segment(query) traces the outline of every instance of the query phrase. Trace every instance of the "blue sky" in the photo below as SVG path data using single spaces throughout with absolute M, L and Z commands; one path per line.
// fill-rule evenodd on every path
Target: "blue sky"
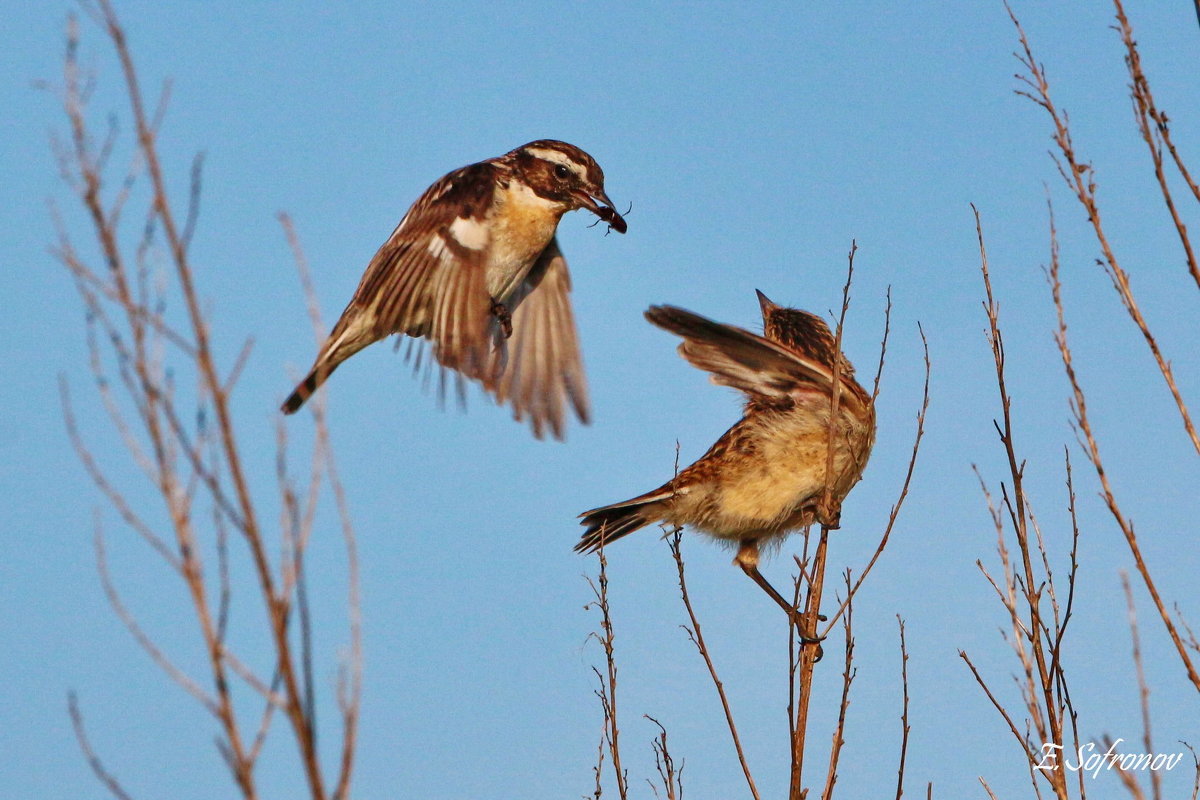
M 846 796 L 877 796 L 894 785 L 900 697 L 896 613 L 907 619 L 912 735 L 908 791 L 933 780 L 937 797 L 979 796 L 980 774 L 1003 796 L 1028 790 L 1016 746 L 956 655 L 963 648 L 1010 699 L 1015 661 L 998 636 L 1005 617 L 974 562 L 996 565 L 994 536 L 971 464 L 995 487 L 1003 476 L 971 203 L 981 212 L 1006 334 L 1018 435 L 1037 509 L 1061 571 L 1066 544 L 1062 449 L 1074 444 L 1043 268 L 1048 259 L 1046 197 L 1056 204 L 1071 332 L 1110 469 L 1166 596 L 1200 618 L 1194 596 L 1197 464 L 1159 379 L 1095 260 L 1097 248 L 1052 167 L 1047 119 L 1014 93 L 1016 35 L 1001 4 L 659 4 L 118 3 L 148 95 L 166 77 L 174 83 L 160 147 L 172 185 L 182 199 L 193 154 L 206 153 L 201 221 L 192 253 L 226 366 L 247 336 L 256 344 L 234 404 L 257 491 L 272 493 L 275 409 L 315 351 L 298 282 L 275 212 L 293 215 L 328 320 L 345 304 L 369 258 L 419 192 L 446 171 L 542 137 L 579 144 L 604 166 L 609 196 L 628 214 L 629 234 L 607 237 L 582 213 L 561 224 L 592 395 L 595 424 L 571 427 L 566 444 L 539 441 L 476 393 L 467 412 L 441 411 L 388 346 L 375 346 L 344 366 L 330 383 L 331 427 L 359 538 L 363 572 L 366 682 L 356 797 L 561 797 L 588 794 L 600 719 L 592 688 L 588 573 L 595 564 L 572 553 L 578 512 L 649 490 L 669 477 L 676 451 L 693 460 L 738 416 L 737 398 L 676 357 L 672 338 L 641 319 L 648 304 L 668 302 L 741 326 L 757 324 L 756 287 L 780 302 L 823 313 L 838 305 L 851 240 L 859 246 L 845 351 L 865 375 L 874 372 L 887 286 L 895 302 L 875 453 L 830 548 L 833 568 L 862 568 L 899 489 L 912 438 L 922 375 L 918 320 L 928 334 L 934 373 L 927 441 L 902 518 L 856 609 L 858 669 L 839 786 Z M 195 664 L 196 639 L 181 590 L 103 503 L 70 451 L 57 395 L 61 374 L 79 399 L 81 424 L 136 501 L 154 500 L 116 450 L 89 391 L 82 309 L 65 270 L 50 257 L 52 200 L 81 239 L 85 221 L 58 179 L 48 135 L 65 127 L 53 95 L 33 84 L 59 80 L 67 4 L 0 1 L 8 25 L 0 47 L 1 295 L 8 301 L 0 341 L 0 499 L 7 508 L 0 548 L 3 795 L 49 799 L 100 795 L 71 736 L 65 694 L 77 690 L 98 749 L 136 796 L 208 797 L 229 792 L 205 715 L 149 663 L 104 604 L 91 544 L 95 514 L 104 522 L 117 581 L 144 623 L 182 663 Z M 1084 156 L 1094 163 L 1108 230 L 1189 396 L 1200 390 L 1194 293 L 1131 120 L 1120 46 L 1104 3 L 1016 5 Z M 684 620 L 666 547 L 646 530 L 609 552 L 627 766 L 635 784 L 653 772 L 648 713 L 666 724 L 693 797 L 738 797 L 744 789 L 704 667 L 677 626 Z M 787 781 L 784 621 L 717 546 L 692 536 L 684 544 L 693 594 L 764 796 L 780 796 Z M 1069 659 L 1083 735 L 1137 738 L 1141 733 L 1119 577 L 1130 560 L 1076 448 L 1082 527 L 1080 602 Z M 1188 4 L 1129 3 L 1147 71 L 1185 155 L 1200 151 L 1194 68 L 1200 33 Z M 324 516 L 311 559 L 322 689 L 331 686 L 343 645 L 344 564 L 332 513 Z M 1157 741 L 1198 740 L 1196 704 L 1160 628 L 1142 614 Z M 113 110 L 129 130 L 115 63 L 95 26 L 84 24 L 84 62 L 97 71 L 96 120 Z M 263 765 L 264 797 L 293 797 L 299 780 L 281 727 Z M 834 664 L 822 664 L 816 694 L 814 762 L 820 762 L 840 687 Z M 263 658 L 246 602 L 244 651 Z M 1190 786 L 1182 769 L 1166 777 L 1170 797 Z M 768 576 L 787 582 L 787 556 L 767 565 Z M 303 415 L 287 422 L 298 443 L 310 434 Z M 1100 798 L 1120 790 L 1102 779 L 1089 788 Z M 334 740 L 332 705 L 321 716 Z

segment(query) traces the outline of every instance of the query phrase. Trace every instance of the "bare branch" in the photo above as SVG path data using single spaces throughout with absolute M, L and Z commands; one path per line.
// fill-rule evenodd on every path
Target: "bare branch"
M 120 492 L 115 489 L 100 469 L 91 452 L 83 441 L 79 432 L 70 401 L 69 391 L 64 378 L 60 378 L 60 395 L 62 399 L 64 417 L 69 437 L 78 457 L 94 483 L 106 497 L 125 522 L 145 540 L 163 559 L 172 569 L 178 572 L 182 570 L 179 560 L 160 537 L 136 514 Z
M 918 324 L 918 329 L 923 345 L 925 367 L 922 403 L 916 417 L 916 430 L 912 449 L 898 498 L 891 508 L 884 531 L 874 553 L 835 613 L 831 615 L 826 626 L 820 633 L 818 638 L 823 638 L 829 634 L 863 584 L 886 547 L 909 491 L 925 430 L 925 422 L 930 400 L 929 390 L 931 371 L 928 343 L 922 327 Z
M 105 786 L 109 792 L 118 800 L 132 800 L 131 796 L 124 789 L 116 778 L 107 770 L 90 744 L 79 707 L 76 694 L 72 691 L 68 695 L 68 709 L 77 741 L 95 775 Z
M 829 763 L 826 775 L 826 782 L 822 795 L 822 800 L 831 800 L 837 777 L 837 769 L 842 747 L 845 742 L 844 736 L 847 710 L 849 705 L 849 696 L 851 685 L 856 675 L 856 670 L 853 666 L 854 640 L 852 627 L 853 605 L 847 605 L 847 610 L 843 618 L 843 628 L 845 640 L 844 659 L 844 666 L 842 678 L 842 689 L 837 722 L 833 733 Z M 844 574 L 844 581 L 848 592 L 851 584 L 850 572 L 848 568 Z
M 872 404 L 874 404 L 879 395 L 886 354 L 888 340 L 890 332 L 890 317 L 892 308 L 891 287 L 889 284 L 886 294 L 886 299 L 884 329 L 881 340 L 880 347 L 880 355 L 876 373 L 873 381 L 872 400 Z
M 652 742 L 652 746 L 655 756 L 655 766 L 664 789 L 666 800 L 683 800 L 682 772 L 685 765 L 681 762 L 677 770 L 674 761 L 668 749 L 667 732 L 664 726 L 656 719 L 648 715 L 644 715 L 646 719 L 652 722 L 659 730 L 659 734 Z M 654 793 L 658 797 L 657 785 L 648 780 Z
M 905 636 L 905 626 L 903 618 L 897 615 L 900 639 L 902 690 L 902 708 L 901 721 L 902 733 L 897 782 L 896 800 L 901 800 L 903 793 L 903 788 L 908 740 L 911 729 L 908 718 L 909 699 L 907 673 L 907 662 L 909 658 L 906 647 Z
M 716 670 L 704 640 L 702 630 L 693 609 L 687 589 L 685 574 L 685 566 L 681 553 L 681 531 L 677 529 L 666 537 L 673 558 L 676 564 L 678 580 L 682 599 L 690 621 L 690 627 L 683 628 L 689 639 L 693 642 L 704 661 L 712 681 L 717 691 L 738 759 L 752 797 L 758 800 L 760 796 L 748 766 L 725 690 Z
M 617 667 L 614 655 L 614 630 L 610 614 L 607 591 L 608 584 L 607 565 L 602 536 L 601 545 L 598 551 L 599 570 L 597 582 L 587 577 L 596 600 L 587 607 L 599 609 L 601 616 L 601 630 L 589 635 L 600 643 L 605 653 L 606 679 L 597 668 L 592 667 L 600 685 L 595 693 L 600 700 L 605 721 L 605 735 L 612 762 L 619 797 L 623 800 L 627 798 L 627 776 L 621 764 L 616 696 L 617 686 Z
M 220 712 L 217 702 L 204 691 L 198 684 L 171 661 L 144 631 L 125 605 L 112 581 L 108 566 L 103 532 L 97 519 L 94 540 L 96 560 L 103 589 L 111 607 L 130 633 L 141 647 L 162 670 L 208 711 L 219 718 Z
M 1026 758 L 1032 763 L 1036 763 L 1036 755 L 1029 747 L 1027 739 L 1019 730 L 1009 714 L 996 698 L 971 661 L 965 651 L 959 650 L 959 657 L 967 664 L 979 686 L 982 688 L 989 700 L 1001 715 L 1026 754 Z
M 1059 268 L 1057 242 L 1053 240 L 1052 226 L 1052 256 L 1049 276 L 1051 291 L 1057 317 L 1056 343 L 1072 392 L 1071 411 L 1086 454 L 1101 484 L 1102 496 L 1109 511 L 1123 534 L 1134 560 L 1135 565 L 1147 588 L 1160 618 L 1163 622 L 1193 685 L 1200 692 L 1200 675 L 1144 560 L 1133 524 L 1122 512 L 1103 463 L 1098 442 L 1094 435 L 1087 407 L 1087 398 L 1074 367 L 1073 354 L 1068 338 Z
M 1139 700 L 1143 726 L 1143 743 L 1146 753 L 1153 753 L 1152 729 L 1149 699 L 1150 689 L 1146 679 L 1138 628 L 1135 602 L 1127 572 L 1122 571 L 1120 577 L 1126 601 L 1132 646 L 1132 658 L 1135 668 L 1139 693 Z M 1152 794 L 1154 800 L 1161 800 L 1161 773 L 1157 770 L 1150 770 Z
M 1093 167 L 1077 156 L 1071 139 L 1067 116 L 1056 107 L 1049 94 L 1049 84 L 1043 67 L 1035 59 L 1024 31 L 1013 12 L 1007 10 L 1018 33 L 1023 55 L 1017 56 L 1029 75 L 1017 76 L 1030 90 L 1017 93 L 1030 99 L 1047 112 L 1054 129 L 1053 137 L 1062 160 L 1057 162 L 1060 174 L 1079 203 L 1085 211 L 1103 255 L 1100 265 L 1104 268 L 1128 315 L 1140 332 L 1154 360 L 1175 403 L 1188 436 L 1196 452 L 1200 455 L 1200 435 L 1193 423 L 1187 406 L 1177 385 L 1170 361 L 1166 358 L 1141 311 L 1134 295 L 1129 275 L 1120 265 L 1104 229 L 1098 201 Z
M 80 0 L 84 11 L 101 27 L 120 65 L 134 133 L 133 161 L 113 192 L 106 188 L 104 170 L 116 148 L 118 126 L 110 120 L 98 149 L 89 128 L 87 104 L 93 84 L 78 64 L 79 26 L 74 17 L 69 22 L 61 99 L 71 133 L 55 143 L 60 170 L 85 210 L 105 266 L 93 270 L 79 255 L 56 213 L 57 255 L 73 276 L 87 312 L 89 353 L 99 395 L 129 455 L 151 483 L 164 504 L 170 537 L 155 530 L 102 470 L 78 430 L 65 381 L 61 388 L 67 431 L 85 469 L 126 524 L 147 541 L 183 581 L 203 644 L 213 689 L 207 691 L 169 660 L 138 624 L 117 593 L 99 536 L 96 547 L 101 579 L 113 609 L 151 659 L 220 721 L 217 747 L 245 800 L 257 798 L 254 766 L 277 708 L 289 721 L 312 800 L 329 798 L 317 752 L 315 682 L 301 576 L 304 549 L 314 524 L 316 500 L 324 475 L 328 475 L 338 507 L 349 562 L 351 651 L 337 691 L 343 726 L 340 770 L 333 796 L 342 800 L 348 795 L 361 693 L 361 639 L 356 546 L 323 417 L 316 403 L 316 434 L 307 503 L 301 514 L 290 504 L 298 528 L 287 527 L 291 550 L 275 572 L 257 514 L 230 407 L 231 395 L 252 351 L 248 340 L 222 378 L 211 343 L 210 331 L 187 252 L 197 229 L 201 191 L 201 156 L 193 162 L 188 209 L 182 226 L 177 226 L 159 155 L 158 139 L 171 91 L 167 81 L 153 109 L 145 105 L 126 37 L 110 0 Z M 277 660 L 270 687 L 233 653 L 228 640 L 234 589 L 229 541 L 232 533 L 247 547 Z M 125 256 L 119 222 L 138 176 L 148 177 L 150 199 L 132 257 Z M 265 700 L 256 736 L 247 748 L 230 684 L 238 676 Z M 178 329 L 164 320 L 166 296 L 183 296 L 182 324 Z M 301 607 L 299 660 L 292 650 L 289 614 L 298 596 Z M 217 586 L 209 587 L 202 561 L 215 540 Z M 176 391 L 197 404 L 196 423 L 188 425 Z M 160 236 L 165 243 L 167 268 L 161 272 L 153 265 Z M 110 386 L 107 364 L 115 361 L 113 386 L 124 392 L 119 399 Z M 192 382 L 176 387 L 177 374 Z
M 1168 116 L 1157 107 L 1147 78 L 1142 68 L 1140 54 L 1121 0 L 1113 0 L 1121 39 L 1126 51 L 1125 62 L 1130 79 L 1130 92 L 1139 131 L 1148 148 L 1155 174 L 1163 199 L 1184 251 L 1187 267 L 1197 286 L 1200 287 L 1200 268 L 1185 225 L 1176 206 L 1164 169 L 1163 146 L 1167 148 L 1177 170 L 1188 186 L 1196 200 L 1200 202 L 1200 187 L 1192 177 L 1171 139 Z

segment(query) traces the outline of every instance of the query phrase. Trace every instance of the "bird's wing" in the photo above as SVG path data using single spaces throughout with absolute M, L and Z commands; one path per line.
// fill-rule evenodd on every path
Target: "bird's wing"
M 677 351 L 692 365 L 711 373 L 712 382 L 740 390 L 751 398 L 782 399 L 795 399 L 798 393 L 817 391 L 831 396 L 833 390 L 833 376 L 831 366 L 740 328 L 715 322 L 698 314 L 672 306 L 653 306 L 644 314 L 650 322 L 684 338 Z M 851 408 L 863 402 L 854 391 L 842 391 L 839 401 Z M 851 377 L 843 372 L 840 377 L 844 380 Z
M 361 318 L 369 319 L 376 339 L 396 332 L 429 338 L 437 363 L 476 378 L 485 376 L 489 345 L 490 298 L 486 290 L 485 259 L 489 242 L 486 217 L 494 193 L 497 165 L 487 160 L 454 171 L 438 180 L 417 200 L 370 262 L 350 303 L 330 337 L 333 341 L 341 329 Z
M 546 427 L 557 440 L 563 437 L 567 401 L 584 424 L 590 421 L 587 385 L 570 300 L 571 283 L 566 261 L 555 238 L 548 245 L 509 303 L 513 307 L 511 339 L 496 338 L 498 346 L 493 352 L 495 381 L 484 383 L 500 403 L 511 403 L 515 420 L 521 420 L 528 414 L 535 437 L 541 438 Z

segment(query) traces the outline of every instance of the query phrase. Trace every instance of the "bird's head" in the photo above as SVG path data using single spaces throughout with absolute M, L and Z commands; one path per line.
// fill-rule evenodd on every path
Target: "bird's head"
M 826 365 L 833 365 L 837 351 L 835 337 L 828 325 L 821 317 L 802 310 L 785 307 L 775 303 L 761 291 L 756 290 L 763 316 L 764 337 L 797 351 Z M 845 356 L 841 354 L 841 375 L 853 376 L 853 369 Z
M 581 149 L 565 142 L 554 140 L 539 140 L 524 145 L 508 154 L 526 183 L 540 196 L 563 203 L 568 210 L 587 208 L 620 233 L 626 233 L 627 225 L 605 192 L 603 171 L 593 158 Z

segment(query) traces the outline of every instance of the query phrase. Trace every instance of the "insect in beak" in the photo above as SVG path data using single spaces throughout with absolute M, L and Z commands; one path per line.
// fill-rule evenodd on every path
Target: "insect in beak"
M 613 203 L 603 190 L 599 189 L 591 192 L 576 192 L 575 196 L 580 200 L 581 205 L 594 213 L 611 228 L 623 234 L 627 231 L 627 224 L 623 217 L 615 210 Z

